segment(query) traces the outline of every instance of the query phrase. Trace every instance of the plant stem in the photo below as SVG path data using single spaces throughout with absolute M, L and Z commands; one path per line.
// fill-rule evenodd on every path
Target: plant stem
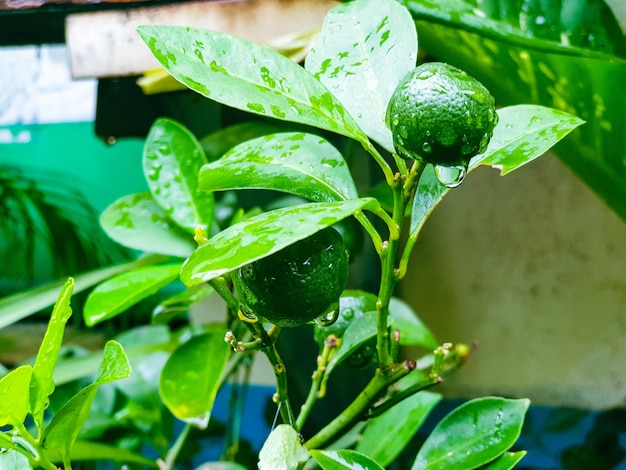
M 220 276 L 209 281 L 209 285 L 219 294 L 226 303 L 229 309 L 236 313 L 239 309 L 239 303 L 238 301 L 231 291 L 224 277 Z
M 174 444 L 167 453 L 165 461 L 159 464 L 160 470 L 170 470 L 174 469 L 175 461 L 179 454 L 192 427 L 190 423 L 185 423 L 185 425 L 181 432 L 178 436 Z
M 382 170 L 388 185 L 392 185 L 394 181 L 394 175 L 393 171 L 389 165 L 375 147 L 369 140 L 360 141 L 366 151 L 371 155 L 378 164 Z

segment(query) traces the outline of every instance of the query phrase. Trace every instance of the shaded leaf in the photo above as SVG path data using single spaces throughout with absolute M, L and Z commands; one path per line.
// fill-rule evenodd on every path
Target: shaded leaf
M 213 237 L 197 249 L 184 263 L 181 272 L 181 280 L 188 286 L 194 285 L 207 281 L 276 252 L 285 247 L 309 236 L 363 209 L 375 209 L 378 205 L 374 199 L 362 198 L 340 202 L 303 204 L 274 210 L 248 218 L 237 224 L 229 227 Z
M 527 399 L 514 400 L 495 397 L 486 397 L 469 401 L 458 407 L 441 420 L 425 441 L 413 465 L 412 470 L 454 468 L 474 469 L 491 462 L 509 449 L 519 437 L 529 403 Z
M 204 151 L 208 161 L 212 162 L 222 157 L 230 149 L 244 142 L 266 135 L 279 132 L 282 126 L 267 122 L 245 121 L 218 130 L 200 139 L 200 143 Z
M 198 303 L 207 298 L 215 292 L 209 285 L 201 285 L 193 288 L 186 289 L 162 301 L 152 312 L 152 323 L 157 324 L 164 324 L 169 322 L 180 315 L 189 311 L 190 307 Z
M 239 38 L 215 31 L 175 26 L 155 26 L 138 26 L 138 32 L 162 66 L 178 80 L 193 90 L 209 98 L 231 107 L 278 119 L 297 122 L 324 129 L 362 141 L 367 139 L 354 120 L 346 111 L 341 104 L 323 85 L 297 64 L 274 51 Z
M 83 312 L 85 322 L 89 327 L 103 321 L 110 319 L 126 310 L 133 305 L 154 294 L 178 278 L 180 268 L 180 264 L 169 264 L 141 268 L 118 275 L 98 285 L 89 295 L 86 301 Z
M 192 236 L 181 229 L 169 219 L 163 210 L 148 192 L 123 196 L 105 209 L 100 218 L 100 222 L 104 230 L 112 239 L 125 246 L 142 251 L 181 257 L 186 257 L 192 252 L 196 245 Z
M 233 148 L 221 159 L 202 168 L 199 177 L 200 188 L 205 191 L 221 191 L 231 189 L 268 189 L 291 193 L 316 202 L 344 200 L 359 197 L 349 169 L 341 154 L 329 143 L 321 137 L 305 133 L 281 133 L 260 137 L 243 143 Z
M 148 134 L 144 148 L 143 161 L 144 173 L 153 198 L 161 207 L 167 216 L 181 227 L 192 233 L 198 226 L 206 230 L 210 227 L 213 219 L 214 203 L 213 195 L 200 192 L 198 188 L 198 171 L 207 161 L 200 143 L 188 129 L 176 121 L 166 118 L 159 118 L 153 124 Z
M 404 301 L 393 296 L 390 301 L 389 308 L 390 315 L 393 319 L 393 328 L 400 330 L 400 345 L 413 346 L 420 346 L 431 350 L 436 348 L 439 344 L 433 333 L 430 330 L 420 319 L 413 309 Z
M 270 434 L 260 450 L 258 466 L 259 470 L 291 470 L 297 468 L 309 458 L 309 452 L 301 443 L 297 432 L 290 426 L 286 424 L 279 424 Z
M 323 470 L 384 470 L 382 466 L 367 456 L 354 450 L 346 449 L 342 450 L 312 450 L 311 454 L 315 461 L 320 465 Z
M 27 470 L 33 468 L 30 464 L 29 459 L 22 453 L 14 450 L 10 450 L 5 452 L 0 452 L 0 470 Z
M 320 38 L 307 56 L 305 67 L 328 88 L 339 99 L 361 127 L 365 133 L 389 151 L 394 150 L 391 134 L 385 123 L 387 105 L 400 79 L 416 66 L 417 50 L 417 36 L 412 18 L 408 11 L 395 0 L 358 0 L 332 9 L 325 19 Z
M 11 371 L 0 380 L 0 426 L 10 425 L 15 427 L 23 425 L 25 418 L 30 411 L 29 392 L 33 370 L 31 366 L 25 365 L 17 368 Z
M 220 383 L 221 377 L 229 355 L 229 348 L 223 338 L 223 331 L 220 325 L 211 333 L 195 336 L 175 350 L 166 363 L 162 371 L 159 384 L 159 390 L 162 400 L 173 414 L 181 420 L 190 420 L 202 424 L 206 427 Z

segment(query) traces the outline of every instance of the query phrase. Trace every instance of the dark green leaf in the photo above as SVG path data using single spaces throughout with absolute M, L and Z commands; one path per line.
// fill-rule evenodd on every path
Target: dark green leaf
M 259 454 L 259 462 L 258 466 L 259 470 L 291 470 L 299 467 L 309 459 L 309 451 L 300 443 L 300 439 L 296 431 L 290 426 L 286 424 L 280 424 L 272 431 L 263 446 Z
M 123 312 L 133 305 L 155 293 L 178 278 L 181 264 L 169 264 L 141 268 L 118 275 L 98 285 L 89 295 L 85 304 L 83 313 L 85 322 L 89 327 L 98 323 L 111 318 Z
M 482 470 L 509 470 L 515 467 L 522 459 L 526 455 L 526 451 L 519 451 L 517 452 L 507 452 L 488 464 L 479 468 Z
M 220 384 L 220 380 L 229 354 L 229 347 L 224 341 L 223 331 L 221 327 L 217 327 L 213 332 L 196 336 L 191 339 L 178 348 L 171 356 L 162 370 L 159 386 L 160 394 L 165 404 L 176 417 L 183 420 L 191 420 L 202 425 L 206 426 Z
M 66 324 L 72 313 L 70 305 L 70 300 L 73 292 L 74 282 L 73 278 L 69 278 L 60 292 L 51 316 L 43 339 L 38 352 L 33 369 L 30 387 L 30 411 L 39 430 L 43 429 L 44 419 L 44 412 L 49 403 L 49 396 L 53 393 L 55 386 L 53 379 L 53 373 L 59 354 L 64 334 Z
M 237 224 L 229 227 L 213 237 L 195 251 L 185 262 L 181 271 L 181 280 L 188 286 L 195 285 L 207 281 L 276 252 L 285 247 L 309 236 L 359 211 L 366 209 L 371 210 L 377 208 L 377 201 L 367 198 L 361 198 L 340 202 L 304 204 L 270 211 L 248 218 Z
M 359 0 L 335 8 L 326 16 L 320 38 L 307 57 L 305 67 L 333 92 L 365 132 L 389 151 L 393 150 L 391 134 L 385 123 L 387 105 L 400 79 L 416 66 L 417 50 L 417 37 L 413 21 L 409 12 L 394 0 Z
M 390 314 L 393 319 L 393 327 L 401 332 L 399 344 L 409 346 L 420 346 L 431 350 L 436 348 L 439 344 L 434 335 L 420 319 L 411 307 L 405 302 L 393 296 L 389 305 L 389 310 Z
M 193 233 L 196 228 L 200 227 L 205 230 L 210 227 L 213 219 L 214 203 L 213 195 L 200 192 L 198 188 L 198 173 L 202 165 L 207 162 L 201 145 L 190 131 L 178 122 L 165 118 L 160 118 L 155 121 L 150 130 L 144 147 L 143 164 L 145 176 L 153 198 L 161 207 L 167 216 L 181 227 Z
M 230 149 L 246 141 L 251 140 L 266 135 L 279 132 L 282 126 L 267 122 L 260 122 L 251 121 L 247 122 L 241 122 L 216 131 L 202 138 L 200 142 L 208 161 L 212 162 L 222 157 Z
M 344 333 L 340 344 L 328 365 L 326 371 L 327 375 L 331 374 L 335 367 L 354 353 L 361 346 L 370 340 L 376 337 L 377 331 L 377 316 L 375 311 L 370 312 L 364 312 L 363 315 L 357 317 L 349 324 Z
M 367 456 L 354 450 L 345 449 L 343 450 L 312 450 L 311 454 L 315 461 L 320 465 L 323 470 L 384 470 L 382 466 Z
M 304 133 L 282 133 L 269 135 L 248 141 L 233 148 L 221 159 L 202 168 L 199 177 L 200 188 L 205 191 L 221 191 L 231 189 L 248 189 L 252 188 L 277 190 L 297 195 L 315 202 L 346 200 L 359 197 L 348 167 L 341 154 L 329 143 L 321 137 Z
M 186 289 L 162 301 L 152 312 L 152 323 L 157 324 L 164 324 L 169 322 L 180 315 L 188 312 L 190 307 L 205 299 L 215 292 L 210 286 L 205 285 L 201 285 L 193 288 Z
M 220 103 L 246 111 L 274 118 L 302 123 L 329 130 L 363 142 L 366 138 L 356 123 L 339 102 L 323 85 L 297 64 L 272 50 L 220 32 L 177 26 L 139 26 L 138 32 L 162 66 L 178 80 L 193 90 Z
M 385 467 L 392 463 L 408 444 L 431 411 L 441 401 L 441 395 L 423 391 L 415 394 L 392 407 L 381 415 L 370 420 L 361 438 L 357 443 L 356 450 L 370 457 Z
M 161 207 L 152 197 L 149 192 L 128 195 L 124 196 L 105 209 L 101 216 L 100 221 L 103 228 L 110 237 L 122 245 L 145 252 L 156 253 L 180 257 L 186 257 L 192 252 L 196 245 L 192 236 L 181 229 L 169 219 Z
M 454 468 L 474 469 L 491 462 L 509 449 L 519 437 L 525 414 L 530 402 L 524 399 L 514 400 L 495 397 L 487 397 L 472 400 L 456 408 L 439 422 L 422 446 L 413 465 L 412 470 Z
M 31 366 L 25 365 L 17 368 L 11 371 L 0 380 L 0 426 L 10 425 L 13 426 L 22 426 L 26 417 L 30 410 L 29 397 L 29 391 L 33 370 Z

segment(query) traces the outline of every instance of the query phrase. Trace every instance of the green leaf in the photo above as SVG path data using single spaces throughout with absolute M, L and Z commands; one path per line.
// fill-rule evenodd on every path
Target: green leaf
M 395 0 L 359 0 L 335 8 L 326 16 L 320 37 L 307 57 L 305 67 L 328 88 L 339 99 L 361 127 L 363 131 L 389 151 L 394 150 L 391 134 L 385 123 L 387 105 L 400 79 L 416 66 L 417 50 L 417 37 L 414 23 L 408 11 Z
M 83 313 L 85 322 L 89 327 L 111 318 L 123 312 L 133 305 L 154 294 L 159 290 L 177 279 L 181 264 L 168 264 L 141 268 L 118 275 L 98 285 L 89 295 L 85 303 Z
M 114 240 L 123 245 L 134 249 L 179 257 L 186 257 L 192 252 L 196 245 L 192 236 L 181 229 L 169 219 L 159 204 L 154 200 L 149 192 L 123 196 L 105 209 L 100 218 L 100 223 L 107 234 Z
M 375 311 L 370 312 L 364 312 L 363 315 L 357 317 L 349 324 L 344 333 L 340 344 L 332 358 L 329 362 L 326 371 L 327 375 L 331 374 L 335 367 L 354 353 L 361 346 L 376 336 L 377 332 L 377 316 Z
M 285 123 L 264 122 L 258 121 L 245 121 L 218 130 L 202 138 L 200 142 L 208 161 L 212 162 L 222 157 L 230 149 L 244 142 L 266 135 L 280 132 Z
M 362 141 L 367 139 L 356 123 L 339 102 L 323 85 L 297 64 L 274 51 L 239 38 L 215 31 L 175 26 L 140 26 L 137 30 L 161 65 L 180 82 L 202 95 L 226 105 L 246 111 L 278 119 L 297 122 L 324 129 Z
M 69 460 L 72 447 L 78 436 L 89 414 L 92 403 L 99 386 L 130 375 L 130 368 L 128 364 L 128 360 L 119 344 L 114 341 L 109 341 L 105 346 L 103 359 L 97 381 L 82 389 L 60 408 L 44 431 L 42 438 L 42 446 L 47 450 L 58 451 L 64 464 Z
M 390 315 L 393 320 L 393 328 L 400 330 L 400 345 L 407 346 L 418 346 L 432 350 L 436 348 L 439 344 L 433 333 L 428 328 L 420 319 L 413 309 L 404 301 L 393 296 L 390 301 L 389 308 Z
M 249 218 L 220 232 L 197 249 L 184 263 L 181 272 L 181 280 L 188 286 L 194 285 L 207 281 L 276 252 L 285 247 L 309 236 L 363 209 L 374 210 L 378 207 L 375 199 L 361 198 L 340 202 L 314 203 L 298 205 L 266 212 Z
M 583 121 L 566 113 L 545 107 L 532 105 L 518 105 L 498 110 L 499 120 L 487 149 L 484 153 L 475 157 L 470 163 L 469 171 L 482 164 L 494 166 L 501 169 L 502 174 L 508 173 L 535 159 L 577 127 L 581 125 Z M 422 174 L 413 203 L 411 215 L 411 236 L 416 237 L 430 214 L 450 189 L 439 182 L 432 167 L 428 166 Z
M 31 366 L 25 365 L 17 368 L 11 371 L 0 380 L 0 426 L 10 425 L 15 427 L 23 425 L 25 418 L 30 411 L 29 392 L 33 370 Z
M 241 465 L 237 463 L 233 462 L 217 461 L 219 462 L 207 462 L 200 465 L 194 470 L 246 470 L 246 468 Z
M 354 450 L 346 449 L 342 450 L 313 450 L 310 452 L 315 461 L 318 463 L 323 470 L 384 470 L 382 466 L 367 456 Z
M 516 452 L 507 452 L 502 455 L 493 461 L 484 466 L 480 467 L 481 470 L 509 470 L 515 467 L 522 459 L 526 455 L 526 451 L 520 451 Z
M 415 394 L 397 404 L 379 416 L 369 421 L 361 438 L 357 443 L 356 450 L 370 457 L 385 467 L 392 463 L 408 444 L 434 407 L 441 401 L 441 395 L 423 391 Z
M 290 426 L 286 424 L 280 424 L 271 432 L 261 449 L 259 455 L 259 462 L 258 466 L 259 470 L 291 470 L 299 467 L 309 459 L 309 451 L 300 443 L 300 439 L 296 431 Z
M 210 333 L 195 336 L 177 349 L 167 361 L 162 371 L 159 386 L 159 391 L 164 403 L 175 416 L 182 420 L 192 420 L 202 426 L 206 427 L 220 383 L 220 379 L 226 364 L 229 354 L 229 348 L 223 338 L 223 331 L 220 326 Z
M 191 132 L 180 123 L 166 118 L 160 118 L 155 121 L 150 130 L 144 147 L 143 162 L 144 172 L 153 198 L 161 207 L 167 216 L 182 228 L 192 233 L 199 227 L 206 229 L 211 227 L 214 209 L 214 199 L 212 194 L 203 193 L 198 190 L 198 173 L 202 165 L 207 162 L 202 146 Z
M 73 292 L 74 282 L 73 278 L 68 278 L 59 295 L 51 316 L 34 364 L 30 386 L 30 407 L 34 422 L 40 432 L 43 428 L 44 420 L 44 412 L 49 403 L 49 396 L 53 393 L 55 386 L 53 379 L 53 373 L 59 354 L 64 334 L 66 324 L 72 313 L 70 305 L 70 300 Z
M 0 452 L 0 470 L 29 470 L 33 468 L 30 463 L 27 457 L 23 453 L 13 450 L 8 450 L 10 451 Z
M 72 462 L 77 461 L 83 461 L 104 460 L 122 463 L 127 465 L 130 464 L 135 464 L 152 468 L 157 468 L 156 461 L 117 446 L 83 440 L 76 440 L 71 449 L 70 458 Z M 47 450 L 46 455 L 50 460 L 55 461 L 61 460 L 60 452 Z
M 186 289 L 162 301 L 152 312 L 152 324 L 165 324 L 169 322 L 180 315 L 189 311 L 190 307 L 202 301 L 214 293 L 214 289 L 207 285 L 201 285 L 190 289 Z
M 221 191 L 231 189 L 268 189 L 291 193 L 316 202 L 335 201 L 356 198 L 358 194 L 349 169 L 341 154 L 328 142 L 321 137 L 305 133 L 282 133 L 269 135 L 248 141 L 235 147 L 225 154 L 223 158 L 202 168 L 199 177 L 200 188 L 205 191 Z
M 0 299 L 0 328 L 10 325 L 53 304 L 58 297 L 59 290 L 63 288 L 66 281 L 59 281 L 29 289 Z M 165 261 L 166 258 L 159 255 L 152 255 L 132 262 L 88 271 L 74 276 L 74 293 L 80 292 L 116 274 L 147 265 Z
M 525 399 L 515 400 L 493 397 L 486 397 L 469 401 L 455 409 L 439 422 L 422 446 L 413 465 L 412 470 L 454 468 L 474 469 L 492 461 L 508 450 L 515 442 L 520 434 L 525 414 L 530 402 Z

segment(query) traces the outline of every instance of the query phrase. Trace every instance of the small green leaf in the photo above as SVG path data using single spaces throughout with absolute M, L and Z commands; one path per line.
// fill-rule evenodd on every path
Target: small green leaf
M 6 451 L 0 452 L 0 470 L 29 470 L 33 468 L 30 463 L 27 457 L 23 453 L 13 450 Z
M 33 370 L 31 366 L 25 365 L 17 368 L 11 371 L 0 380 L 0 426 L 10 425 L 15 427 L 23 425 L 25 418 L 30 411 L 29 392 Z
M 370 312 L 365 312 L 360 316 L 355 318 L 346 329 L 341 340 L 340 344 L 332 358 L 328 364 L 326 371 L 327 375 L 331 374 L 335 367 L 350 356 L 361 346 L 376 336 L 377 332 L 377 316 L 375 311 Z
M 329 143 L 321 137 L 305 133 L 279 133 L 265 136 L 245 142 L 232 149 L 218 161 L 204 166 L 199 175 L 200 188 L 205 191 L 221 191 L 231 189 L 268 189 L 291 193 L 316 202 L 335 201 L 356 198 L 358 194 L 349 169 L 341 154 Z
M 416 66 L 417 50 L 417 36 L 415 26 L 409 11 L 394 0 L 358 0 L 332 9 L 326 17 L 320 38 L 307 56 L 305 67 L 334 93 L 365 132 L 389 151 L 394 150 L 391 134 L 385 123 L 387 105 L 400 79 Z
M 400 330 L 400 345 L 409 346 L 419 346 L 431 350 L 435 349 L 439 344 L 434 335 L 420 319 L 413 309 L 404 301 L 393 296 L 390 301 L 389 308 L 390 315 L 393 319 L 393 328 Z
M 130 376 L 132 371 L 126 354 L 121 344 L 114 340 L 110 340 L 105 345 L 103 357 L 95 383 L 101 385 L 126 378 Z
M 176 350 L 167 361 L 162 371 L 159 386 L 159 391 L 164 403 L 175 416 L 182 420 L 192 420 L 197 423 L 207 424 L 220 383 L 220 379 L 229 355 L 229 348 L 223 339 L 223 332 L 220 326 L 213 332 L 196 336 L 185 343 Z
M 434 429 L 422 446 L 413 465 L 412 470 L 430 470 L 446 468 L 477 468 L 494 460 L 508 450 L 516 441 L 520 434 L 525 415 L 530 402 L 524 399 L 514 400 L 495 397 L 487 397 L 469 401 L 449 413 Z
M 40 431 L 43 429 L 44 419 L 44 412 L 49 403 L 49 396 L 53 393 L 55 386 L 53 379 L 53 373 L 58 357 L 64 334 L 66 324 L 72 313 L 70 302 L 74 286 L 74 279 L 69 277 L 60 293 L 49 321 L 47 329 L 39 349 L 33 368 L 32 378 L 30 386 L 30 407 L 34 422 Z
M 434 407 L 439 403 L 442 397 L 438 394 L 422 391 L 407 398 L 394 406 L 379 416 L 369 421 L 361 438 L 357 443 L 356 450 L 370 457 L 385 467 L 392 463 L 408 444 Z
M 133 305 L 155 293 L 178 278 L 180 268 L 180 264 L 169 264 L 141 268 L 118 275 L 98 285 L 89 295 L 85 304 L 83 313 L 86 324 L 90 326 L 111 318 L 123 312 Z
M 125 246 L 142 251 L 180 257 L 187 257 L 196 246 L 192 236 L 184 231 L 169 219 L 159 204 L 154 200 L 149 192 L 123 196 L 105 209 L 100 218 L 100 222 L 104 230 L 112 239 Z
M 318 463 L 323 470 L 385 470 L 382 466 L 367 456 L 354 450 L 346 449 L 342 450 L 313 450 L 310 452 L 315 461 Z
M 368 140 L 356 123 L 339 102 L 321 83 L 296 63 L 272 50 L 221 32 L 186 27 L 153 25 L 137 27 L 138 32 L 162 66 L 180 82 L 204 96 L 231 107 L 273 118 L 301 123 L 324 129 L 362 141 Z
M 259 470 L 291 470 L 299 467 L 309 459 L 309 452 L 301 443 L 297 432 L 290 426 L 286 424 L 280 424 L 271 432 L 264 444 L 259 454 L 259 462 L 258 466 Z
M 362 198 L 340 202 L 314 203 L 292 206 L 263 213 L 249 218 L 220 232 L 197 249 L 184 263 L 181 272 L 181 279 L 186 285 L 191 286 L 205 282 L 276 252 L 285 247 L 309 236 L 363 209 L 374 210 L 379 206 L 374 199 Z
M 178 122 L 165 118 L 160 118 L 154 122 L 147 137 L 144 149 L 143 162 L 144 172 L 153 198 L 161 207 L 167 216 L 182 228 L 192 233 L 197 227 L 210 228 L 212 222 L 214 209 L 214 199 L 212 194 L 200 192 L 198 188 L 198 171 L 207 161 L 200 143 L 188 129 Z
M 493 461 L 484 466 L 480 467 L 481 470 L 509 470 L 515 467 L 522 459 L 526 455 L 526 451 L 520 451 L 516 452 L 507 452 L 502 455 Z

